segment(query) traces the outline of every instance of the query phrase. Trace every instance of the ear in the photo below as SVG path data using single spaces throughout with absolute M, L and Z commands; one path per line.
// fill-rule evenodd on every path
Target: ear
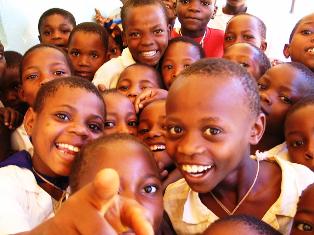
M 250 143 L 251 145 L 255 145 L 259 142 L 262 137 L 265 130 L 266 124 L 266 118 L 264 113 L 260 112 L 260 113 L 253 124 L 251 129 L 250 138 Z
M 32 134 L 33 129 L 37 114 L 36 113 L 33 109 L 33 108 L 30 107 L 27 111 L 24 117 L 24 127 L 28 135 L 31 136 Z
M 290 56 L 290 49 L 289 51 L 290 47 L 290 44 L 285 44 L 283 49 L 283 53 L 285 57 L 285 58 L 289 58 Z
M 267 47 L 267 42 L 263 40 L 261 44 L 260 48 L 264 53 L 266 51 Z
M 41 36 L 39 35 L 38 34 L 38 38 L 41 44 L 42 41 Z

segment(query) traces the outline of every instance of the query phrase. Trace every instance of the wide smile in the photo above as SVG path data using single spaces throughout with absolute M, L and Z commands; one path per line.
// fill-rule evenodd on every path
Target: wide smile
M 214 168 L 214 164 L 206 165 L 194 165 L 184 164 L 180 167 L 184 174 L 184 175 L 189 177 L 190 178 L 200 178 L 204 176 L 210 171 Z
M 152 58 L 157 55 L 158 51 L 159 50 L 152 50 L 150 51 L 145 51 L 140 53 L 141 56 L 145 58 Z
M 61 143 L 59 142 L 55 144 L 55 145 L 59 153 L 60 151 L 62 158 L 66 160 L 67 161 L 73 161 L 73 160 L 80 150 L 80 147 L 65 143 Z
M 149 146 L 151 150 L 151 151 L 156 152 L 160 151 L 164 151 L 166 148 L 165 144 L 152 144 L 154 145 L 149 145 Z

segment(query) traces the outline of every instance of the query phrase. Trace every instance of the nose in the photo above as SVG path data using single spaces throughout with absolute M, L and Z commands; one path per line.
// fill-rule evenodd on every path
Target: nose
M 88 139 L 89 135 L 89 132 L 87 126 L 85 124 L 78 121 L 73 121 L 72 125 L 70 125 L 69 130 L 69 132 L 77 136 L 80 136 L 83 140 Z
M 81 55 L 78 60 L 78 65 L 82 67 L 86 67 L 89 66 L 90 63 L 89 60 L 88 56 L 84 55 Z
M 201 1 L 197 0 L 191 0 L 189 4 L 189 6 L 188 10 L 194 12 L 200 12 L 200 4 L 199 2 Z
M 129 99 L 133 100 L 134 98 L 134 101 L 136 97 L 140 94 L 141 90 L 140 88 L 134 86 L 130 88 L 127 97 L 128 95 Z
M 155 124 L 155 127 L 154 125 L 148 133 L 147 138 L 150 139 L 157 138 L 161 136 L 162 136 L 162 132 Z
M 190 156 L 200 155 L 206 152 L 206 148 L 201 140 L 201 137 L 196 132 L 195 134 L 191 133 L 187 133 L 179 143 L 178 148 L 177 150 L 179 154 Z
M 49 75 L 50 74 L 44 74 L 42 77 L 42 79 L 40 83 L 40 85 L 42 85 L 54 79 L 54 77 Z
M 153 44 L 153 40 L 150 32 L 146 33 L 144 33 L 141 38 L 141 45 L 146 46 L 151 46 Z
M 127 124 L 123 122 L 119 123 L 116 127 L 117 133 L 126 133 L 131 134 L 131 132 L 130 132 Z
M 55 40 L 61 39 L 61 36 L 59 31 L 55 31 L 52 36 L 52 39 Z
M 260 91 L 260 100 L 268 104 L 268 105 L 272 105 L 272 103 L 271 96 L 266 92 L 265 91 L 263 92 Z

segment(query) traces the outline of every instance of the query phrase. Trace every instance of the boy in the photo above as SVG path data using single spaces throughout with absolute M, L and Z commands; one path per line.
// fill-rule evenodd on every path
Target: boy
M 250 156 L 250 146 L 258 143 L 264 131 L 265 125 L 265 115 L 260 112 L 259 94 L 256 83 L 242 67 L 232 62 L 222 59 L 204 59 L 193 64 L 179 75 L 170 88 L 166 105 L 166 118 L 167 134 L 166 145 L 169 155 L 173 159 L 184 178 L 168 186 L 164 196 L 164 205 L 174 228 L 178 234 L 201 234 L 213 222 L 219 218 L 235 214 L 248 214 L 264 221 L 283 233 L 288 234 L 290 230 L 298 199 L 303 189 L 314 181 L 314 174 L 306 167 L 275 158 L 264 162 L 259 154 L 254 161 Z
M 6 66 L 6 62 L 4 54 L 4 48 L 0 40 L 0 85 L 2 86 L 3 75 L 4 75 L 5 70 Z M 0 107 L 4 106 L 3 105 L 1 102 L 1 99 L 0 101 Z

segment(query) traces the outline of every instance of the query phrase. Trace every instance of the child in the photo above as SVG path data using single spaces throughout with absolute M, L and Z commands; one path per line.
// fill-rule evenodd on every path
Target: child
M 74 16 L 69 12 L 63 9 L 57 8 L 51 8 L 43 13 L 40 18 L 38 24 L 38 29 L 39 35 L 38 37 L 40 42 L 46 44 L 51 44 L 63 48 L 66 52 L 68 43 L 69 36 L 72 30 L 76 26 L 76 22 Z
M 230 60 L 239 64 L 244 67 L 251 76 L 257 81 L 271 66 L 269 59 L 267 57 L 264 52 L 255 46 L 251 44 L 247 43 L 237 43 L 228 47 L 224 50 L 224 54 L 223 58 Z
M 289 156 L 289 160 L 296 163 L 302 164 L 308 167 L 314 172 L 314 156 L 313 147 L 312 132 L 314 125 L 313 119 L 314 109 L 314 96 L 309 96 L 301 100 L 291 107 L 286 116 L 285 123 L 285 140 L 288 148 Z
M 167 17 L 168 19 L 168 23 L 171 27 L 172 30 L 173 28 L 174 27 L 177 16 L 176 15 L 176 0 L 161 0 L 164 4 L 166 8 Z
M 93 78 L 95 73 L 101 65 L 107 61 L 108 41 L 109 36 L 105 29 L 97 24 L 92 22 L 86 22 L 78 25 L 73 29 L 69 38 L 68 51 L 69 56 L 72 62 L 74 69 L 74 75 L 85 78 L 91 81 Z
M 177 33 L 174 29 L 172 32 L 172 37 L 182 36 L 186 36 L 191 38 L 201 45 L 205 52 L 206 57 L 222 57 L 223 53 L 223 45 L 224 31 L 216 29 L 208 28 L 207 25 L 210 19 L 214 17 L 216 12 L 216 0 L 177 0 L 177 12 L 178 18 L 181 24 L 181 28 Z
M 232 62 L 222 59 L 203 59 L 192 65 L 180 74 L 170 88 L 166 105 L 166 117 L 167 135 L 166 144 L 169 155 L 173 159 L 184 178 L 168 186 L 164 196 L 164 205 L 174 228 L 178 234 L 201 234 L 212 223 L 219 218 L 235 214 L 246 214 L 262 220 L 281 232 L 285 234 L 289 234 L 298 199 L 303 189 L 314 181 L 314 175 L 308 168 L 274 157 L 265 161 L 261 160 L 262 155 L 258 155 L 255 160 L 250 158 L 250 145 L 257 144 L 264 131 L 265 125 L 265 116 L 260 111 L 259 95 L 256 83 L 242 67 Z
M 266 115 L 266 130 L 259 144 L 253 148 L 253 149 L 261 151 L 269 150 L 274 147 L 284 142 L 284 120 L 287 112 L 293 104 L 310 93 L 314 93 L 314 74 L 305 66 L 299 63 L 293 62 L 287 63 L 279 64 L 269 69 L 258 81 L 262 112 Z M 252 154 L 256 151 L 252 150 Z
M 121 93 L 127 96 L 131 101 L 134 104 L 136 98 L 144 89 L 151 88 L 162 88 L 163 86 L 160 75 L 154 68 L 147 65 L 141 64 L 133 64 L 126 68 L 121 74 L 117 83 L 117 90 Z
M 124 4 L 121 10 L 121 15 L 124 37 L 128 48 L 124 49 L 121 56 L 113 59 L 103 65 L 97 72 L 94 77 L 93 82 L 96 86 L 103 85 L 107 88 L 114 88 L 117 86 L 117 82 L 121 72 L 127 67 L 135 63 L 140 63 L 152 66 L 156 66 L 167 48 L 170 30 L 168 26 L 166 10 L 163 3 L 159 0 L 130 0 Z
M 6 62 L 4 54 L 4 48 L 0 40 L 0 85 L 2 85 L 3 76 L 5 71 L 6 66 Z M 0 102 L 0 107 L 3 106 L 1 102 L 1 99 Z
M 183 69 L 187 67 L 191 64 L 200 59 L 205 57 L 204 52 L 201 46 L 193 40 L 189 38 L 185 37 L 177 37 L 170 40 L 167 48 L 163 57 L 161 61 L 161 71 L 164 83 L 168 90 L 175 77 L 183 70 Z
M 301 234 L 309 235 L 314 233 L 314 209 L 313 205 L 314 189 L 314 184 L 312 184 L 305 189 L 302 194 L 299 201 L 295 217 L 294 216 L 294 221 L 291 233 L 291 235 L 303 235 Z
M 231 234 L 252 235 L 281 235 L 281 233 L 276 230 L 266 223 L 251 216 L 243 215 L 235 215 L 229 216 L 218 220 L 211 224 L 208 228 L 203 235 L 227 235 Z
M 22 101 L 26 102 L 29 106 L 33 106 L 37 93 L 40 87 L 45 83 L 53 79 L 68 76 L 72 74 L 72 68 L 71 63 L 67 55 L 63 50 L 58 47 L 52 45 L 44 44 L 38 44 L 26 51 L 23 57 L 20 65 L 21 87 L 19 91 L 19 96 L 21 97 Z M 23 124 L 12 134 L 12 149 L 18 151 L 22 150 L 26 150 L 32 154 L 32 145 L 27 134 L 26 133 Z
M 246 42 L 254 45 L 259 48 L 263 51 L 266 51 L 267 46 L 266 37 L 266 26 L 262 20 L 255 16 L 247 13 L 241 13 L 231 18 L 226 27 L 224 39 L 224 49 L 236 43 L 241 42 Z
M 136 114 L 135 109 L 132 103 L 125 95 L 121 94 L 115 89 L 110 89 L 112 90 L 107 90 L 102 93 L 106 108 L 106 116 L 104 126 L 104 134 L 121 133 L 127 133 L 133 135 L 137 135 L 137 118 Z
M 1 163 L 0 176 L 1 180 L 0 185 L 1 191 L 6 193 L 1 193 L 0 234 L 15 233 L 29 230 L 49 217 L 58 206 L 58 201 L 64 199 L 65 191 L 68 184 L 67 180 L 73 161 L 83 145 L 89 141 L 102 135 L 105 112 L 103 100 L 96 87 L 86 80 L 75 77 L 68 77 L 60 79 L 56 79 L 41 86 L 35 101 L 33 107 L 28 110 L 25 116 L 25 128 L 32 141 L 34 148 L 34 153 L 32 157 L 25 151 L 19 152 L 11 156 L 5 161 Z
M 83 149 L 79 157 L 75 159 L 72 173 L 70 177 L 70 185 L 72 193 L 74 193 L 93 180 L 97 173 L 104 168 L 110 168 L 115 170 L 119 175 L 121 186 L 119 192 L 119 197 L 123 197 L 133 199 L 143 206 L 146 217 L 152 224 L 155 232 L 157 235 L 162 219 L 163 212 L 162 197 L 162 191 L 159 170 L 154 160 L 150 149 L 136 138 L 126 134 L 112 134 L 99 139 L 91 143 Z M 123 229 L 122 225 L 115 221 L 116 225 L 120 225 L 118 229 Z M 128 232 L 119 230 L 118 234 L 126 233 Z M 115 220 L 116 212 L 113 210 L 113 217 Z M 129 229 L 124 227 L 125 231 Z
M 174 182 L 182 177 L 180 173 L 176 168 L 173 162 L 170 158 L 166 150 L 166 144 L 165 140 L 166 136 L 166 127 L 165 118 L 166 120 L 165 107 L 166 102 L 164 99 L 154 101 L 146 106 L 140 113 L 138 131 L 138 137 L 146 143 L 150 148 L 153 153 L 155 159 L 157 163 L 161 166 L 161 170 L 167 170 L 167 177 L 163 181 L 163 188 L 165 189 L 169 184 Z
M 314 12 L 302 18 L 295 26 L 290 34 L 289 43 L 285 45 L 284 50 L 284 54 L 286 58 L 290 57 L 292 61 L 303 63 L 305 65 L 314 72 L 314 53 L 313 38 L 314 16 Z

